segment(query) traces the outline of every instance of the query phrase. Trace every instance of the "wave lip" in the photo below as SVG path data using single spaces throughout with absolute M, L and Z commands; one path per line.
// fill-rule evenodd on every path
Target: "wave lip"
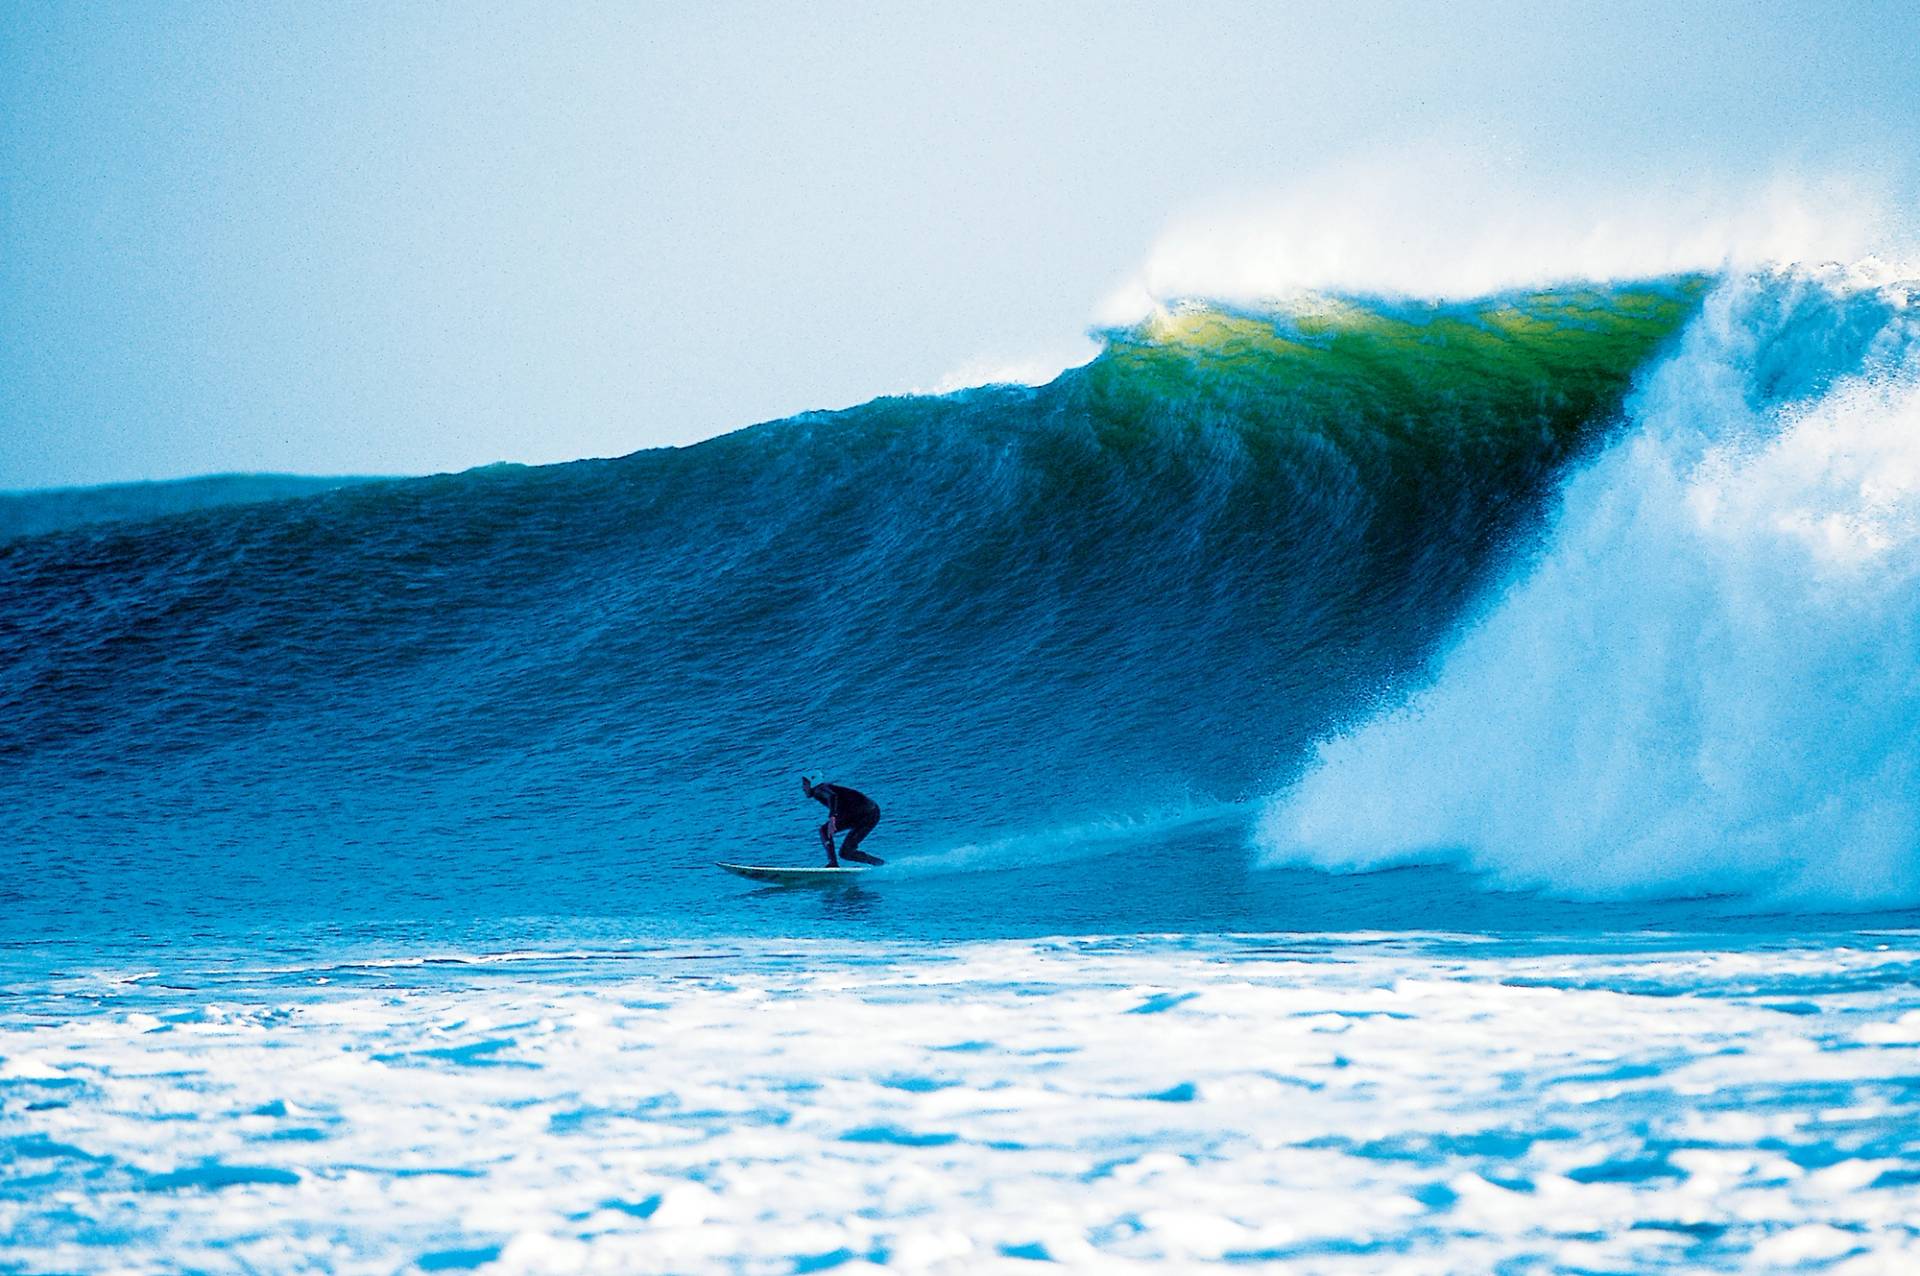
M 1268 862 L 1348 869 L 1444 859 L 1483 873 L 1493 884 L 1592 900 L 1732 894 L 1767 909 L 1905 907 L 1920 901 L 1920 413 L 1920 318 L 1911 286 L 1865 286 L 1833 272 L 1758 273 L 1725 281 L 1681 343 L 1628 402 L 1629 430 L 1568 483 L 1545 547 L 1437 662 L 1430 682 L 1395 709 L 1321 744 L 1306 775 L 1271 803 L 1258 833 Z

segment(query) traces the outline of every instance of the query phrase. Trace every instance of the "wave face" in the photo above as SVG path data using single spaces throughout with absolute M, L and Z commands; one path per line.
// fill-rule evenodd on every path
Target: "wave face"
M 1719 456 L 1728 518 L 1767 523 L 1757 463 L 1708 444 L 1732 431 L 1680 407 L 1693 377 L 1785 448 L 1784 404 L 1819 405 L 1809 431 L 1886 400 L 1889 389 L 1818 390 L 1816 372 L 1853 373 L 1891 323 L 1887 303 L 1769 282 L 1722 295 L 1637 400 L 1635 436 L 1613 444 L 1630 389 L 1698 312 L 1706 283 L 1689 279 L 1434 307 L 1310 299 L 1261 314 L 1191 304 L 1110 337 L 1100 357 L 1044 386 L 893 400 L 766 424 L 689 448 L 536 469 L 498 468 L 0 544 L 0 841 L 10 862 L 8 924 L 21 930 L 209 924 L 218 917 L 334 919 L 722 911 L 704 861 L 727 856 L 809 860 L 816 810 L 797 791 L 801 771 L 859 784 L 888 809 L 874 850 L 954 867 L 1048 858 L 1089 839 L 1160 857 L 1177 830 L 1241 809 L 1303 766 L 1313 741 L 1366 715 L 1431 656 L 1531 535 L 1569 462 L 1608 449 L 1570 497 L 1576 511 L 1622 483 L 1665 481 L 1630 502 L 1684 521 L 1700 467 Z M 1455 719 L 1481 683 L 1449 671 L 1425 710 L 1336 746 L 1288 810 L 1326 862 L 1352 863 L 1453 836 L 1527 837 L 1470 821 L 1497 789 L 1419 752 L 1485 756 L 1490 735 Z M 1801 663 L 1825 619 L 1858 636 L 1804 677 L 1835 679 L 1830 697 L 1803 705 L 1785 680 L 1764 703 L 1725 690 L 1726 740 L 1741 713 L 1822 731 L 1819 710 L 1850 690 L 1887 697 L 1859 739 L 1914 721 L 1888 626 L 1911 597 L 1889 581 L 1836 596 L 1810 539 L 1791 632 L 1749 633 L 1716 669 L 1769 643 Z M 1496 705 L 1537 685 L 1542 705 L 1510 720 L 1506 775 L 1541 764 L 1544 783 L 1566 781 L 1556 750 L 1605 761 L 1645 738 L 1575 715 L 1554 680 L 1585 681 L 1577 631 L 1512 668 Z M 1777 573 L 1756 541 L 1746 576 L 1717 576 L 1737 537 L 1705 529 L 1691 545 L 1713 562 L 1620 580 L 1571 580 L 1525 613 L 1561 603 L 1566 626 L 1614 614 L 1656 618 L 1741 604 L 1714 591 Z M 1812 782 L 1819 763 L 1775 730 L 1774 749 L 1707 760 Z M 1743 381 L 1713 362 L 1762 323 Z M 1409 776 L 1453 781 L 1458 794 L 1409 807 Z M 1330 839 L 1343 795 L 1384 815 Z M 1494 625 L 1456 660 L 1516 658 Z M 1644 732 L 1669 729 L 1650 668 Z M 1689 428 L 1701 438 L 1683 472 L 1669 455 Z M 1009 878 L 979 909 L 989 916 L 1023 887 Z M 1623 553 L 1664 554 L 1622 525 Z M 1093 903 L 1071 925 L 1114 923 Z M 1885 574 L 1892 550 L 1849 569 Z
M 1439 659 L 1429 684 L 1395 710 L 1323 745 L 1309 774 L 1273 803 L 1260 829 L 1270 861 L 1348 869 L 1441 859 L 1484 872 L 1494 884 L 1592 900 L 1727 894 L 1786 909 L 1909 906 L 1920 900 L 1920 311 L 1911 287 L 1861 287 L 1835 274 L 1738 278 L 1717 289 L 1675 353 L 1655 367 L 1626 405 L 1631 428 L 1569 482 L 1545 547 Z

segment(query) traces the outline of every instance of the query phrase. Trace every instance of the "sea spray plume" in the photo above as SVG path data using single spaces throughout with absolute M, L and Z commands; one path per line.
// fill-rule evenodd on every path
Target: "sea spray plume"
M 1453 144 L 1349 160 L 1307 173 L 1284 189 L 1190 210 L 1166 225 L 1137 271 L 1102 302 L 1097 311 L 1109 323 L 1129 322 L 1174 298 L 1193 295 L 1238 302 L 1292 295 L 1304 290 L 1454 300 L 1578 281 L 1626 280 L 1895 256 L 1915 238 L 1893 209 L 1900 205 L 1857 174 L 1778 172 L 1765 177 L 1543 189 L 1468 145 Z
M 1506 885 L 1590 899 L 1737 893 L 1765 906 L 1849 908 L 1920 901 L 1920 318 L 1910 286 L 1876 286 L 1828 271 L 1748 274 L 1720 287 L 1678 351 L 1653 372 L 1629 406 L 1632 428 L 1569 485 L 1546 550 L 1439 664 L 1433 683 L 1398 710 L 1323 745 L 1311 773 L 1274 803 L 1261 829 L 1270 861 L 1347 869 L 1451 858 Z

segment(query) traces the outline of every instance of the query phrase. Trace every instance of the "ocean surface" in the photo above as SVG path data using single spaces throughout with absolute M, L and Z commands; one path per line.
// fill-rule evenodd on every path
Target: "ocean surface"
M 506 467 L 130 517 L 123 499 L 0 543 L 0 1271 L 984 1270 L 1228 1262 L 1296 1271 L 1912 1270 L 1920 1260 L 1920 994 L 1920 290 L 1841 267 L 1560 288 L 1443 304 L 1313 294 L 1258 307 L 1186 302 L 1110 334 L 1096 359 L 1040 387 L 993 386 L 772 421 L 691 447 L 541 468 Z M 841 889 L 767 889 L 720 874 L 711 861 L 819 862 L 802 774 L 859 786 L 885 810 L 867 846 L 889 865 Z

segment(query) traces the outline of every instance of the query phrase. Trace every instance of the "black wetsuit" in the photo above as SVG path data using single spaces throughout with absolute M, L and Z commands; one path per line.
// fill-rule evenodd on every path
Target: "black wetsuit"
M 878 823 L 881 815 L 879 805 L 858 791 L 839 784 L 823 783 L 812 785 L 810 796 L 828 807 L 829 819 L 819 830 L 831 864 L 835 859 L 833 836 L 836 831 L 846 830 L 847 836 L 839 852 L 841 857 L 868 864 L 884 863 L 880 859 L 858 849 L 860 843 Z

